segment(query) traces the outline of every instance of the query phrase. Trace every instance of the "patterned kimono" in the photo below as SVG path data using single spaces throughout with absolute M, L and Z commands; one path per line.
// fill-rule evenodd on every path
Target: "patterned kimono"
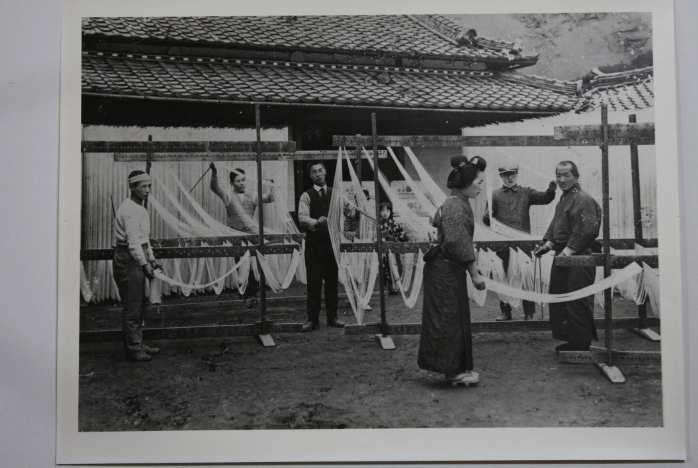
M 434 223 L 438 231 L 438 241 L 442 250 L 424 266 L 424 289 L 423 312 L 420 345 L 418 355 L 418 366 L 423 369 L 444 374 L 456 374 L 473 369 L 472 342 L 469 302 L 466 285 L 467 275 L 465 264 L 476 260 L 473 243 L 474 217 L 468 198 L 460 194 L 448 198 L 436 213 Z
M 392 217 L 391 217 L 386 220 L 381 219 L 381 232 L 383 241 L 400 242 L 407 242 L 408 238 L 401 226 L 396 223 Z M 383 254 L 382 257 L 383 270 L 384 286 L 393 291 L 394 287 L 387 254 Z M 400 255 L 396 253 L 396 259 L 399 273 L 401 270 L 401 264 Z

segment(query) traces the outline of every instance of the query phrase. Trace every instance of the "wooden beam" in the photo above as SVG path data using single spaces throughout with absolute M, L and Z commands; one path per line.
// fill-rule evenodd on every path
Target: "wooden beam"
M 413 136 L 377 136 L 377 145 L 396 147 L 406 146 L 413 147 L 460 147 L 464 146 L 475 147 L 530 147 L 573 146 L 600 146 L 604 141 L 600 138 L 578 139 L 557 139 L 553 136 L 446 136 L 417 135 Z M 371 136 L 333 135 L 333 146 L 372 146 Z M 617 138 L 608 140 L 607 144 L 613 146 L 624 146 L 634 143 L 638 145 L 654 145 L 654 138 Z
M 242 241 L 251 242 L 256 243 L 259 239 L 259 235 L 245 235 L 241 236 L 202 237 L 179 238 L 151 239 L 150 241 L 152 248 L 167 247 L 196 246 L 200 246 L 202 242 L 210 246 L 221 245 L 226 242 L 236 245 L 240 245 Z M 272 244 L 286 241 L 301 242 L 306 234 L 300 233 L 298 234 L 265 234 L 264 237 L 266 243 Z
M 533 250 L 537 244 L 542 243 L 540 241 L 512 240 L 510 241 L 476 241 L 475 243 L 477 248 L 488 249 L 494 251 L 508 250 L 510 248 L 519 248 L 525 252 L 529 252 Z M 635 242 L 647 248 L 655 248 L 658 246 L 658 242 L 656 238 L 652 239 L 646 239 L 639 242 L 634 239 L 611 239 L 611 247 L 618 250 L 630 250 L 634 249 Z
M 550 322 L 547 320 L 529 320 L 527 321 L 493 321 L 475 322 L 471 323 L 471 329 L 473 333 L 484 333 L 550 331 Z M 421 323 L 403 323 L 401 324 L 388 324 L 388 335 L 412 335 L 421 333 Z M 379 323 L 366 323 L 368 324 L 350 325 L 344 326 L 345 334 L 374 334 L 379 333 Z M 612 329 L 620 329 L 637 327 L 640 322 L 640 318 L 618 318 L 612 320 L 611 325 Z M 656 318 L 648 318 L 649 326 L 656 327 L 660 327 L 660 321 Z M 595 319 L 596 328 L 603 328 L 605 324 L 605 319 Z
M 604 254 L 593 254 L 591 255 L 577 255 L 565 257 L 557 256 L 554 261 L 556 266 L 563 267 L 590 266 L 605 266 Z M 611 258 L 610 268 L 616 269 L 623 268 L 631 263 L 636 262 L 641 264 L 643 262 L 654 268 L 659 268 L 659 260 L 657 255 L 612 255 Z
M 416 253 L 420 248 L 424 254 L 430 247 L 432 245 L 427 242 L 407 242 L 403 243 L 399 242 L 391 242 L 387 241 L 382 243 L 382 249 L 384 252 L 391 251 L 394 253 Z M 378 249 L 376 242 L 366 243 L 360 243 L 340 243 L 340 252 L 344 252 L 365 253 L 375 251 Z
M 150 240 L 157 258 L 174 258 L 175 248 L 182 249 L 183 257 L 193 258 L 198 257 L 206 257 L 209 252 L 217 253 L 213 257 L 239 256 L 249 249 L 251 255 L 256 255 L 256 246 L 243 247 L 239 245 L 242 240 L 251 241 L 258 241 L 258 236 L 208 237 L 161 239 Z M 479 248 L 488 248 L 494 251 L 506 250 L 510 248 L 520 248 L 525 252 L 532 251 L 537 243 L 536 241 L 482 241 L 475 244 Z M 426 242 L 384 242 L 384 249 L 397 253 L 416 253 L 420 249 L 424 253 L 430 248 L 431 244 Z M 589 256 L 557 257 L 555 261 L 560 266 L 566 267 L 577 266 L 601 266 L 599 253 Z M 658 268 L 658 257 L 654 255 L 625 255 L 612 257 L 612 268 L 621 268 L 633 261 L 641 262 L 643 261 L 654 268 Z M 80 254 L 80 260 L 111 260 L 113 256 L 113 249 L 81 249 Z M 376 243 L 341 243 L 339 252 L 371 252 L 376 250 Z M 305 234 L 284 234 L 280 235 L 265 235 L 265 239 L 270 243 L 279 243 L 285 240 L 300 242 Z M 296 246 L 290 245 L 268 245 L 269 253 L 278 254 L 290 254 Z M 612 248 L 620 249 L 630 249 L 635 241 L 631 239 L 617 239 L 611 241 Z M 648 247 L 656 247 L 656 239 L 649 239 L 642 242 Z M 236 244 L 232 246 L 220 246 L 226 241 Z M 226 250 L 203 250 L 195 251 L 190 249 L 228 249 Z M 202 242 L 206 242 L 209 247 L 198 247 Z M 196 245 L 182 247 L 181 244 L 194 244 Z M 170 255 L 165 257 L 160 255 Z
M 256 141 L 82 141 L 81 151 L 86 153 L 184 153 L 198 152 L 203 153 L 252 153 L 256 151 Z M 295 152 L 296 144 L 292 141 L 264 141 L 262 145 L 262 151 L 269 153 L 282 153 Z
M 519 248 L 525 252 L 532 252 L 541 241 L 515 240 L 509 241 L 479 241 L 475 242 L 476 248 L 485 249 L 489 249 L 493 251 L 502 251 L 511 248 Z M 383 242 L 384 249 L 389 249 L 396 253 L 404 253 L 408 252 L 415 253 L 420 249 L 425 252 L 430 248 L 432 244 L 425 242 L 407 242 L 403 243 L 395 242 Z M 340 244 L 340 252 L 370 252 L 376 250 L 376 243 L 358 243 L 344 243 Z M 633 249 L 636 242 L 634 239 L 611 239 L 611 245 L 613 249 Z M 657 239 L 648 239 L 641 242 L 646 247 L 657 247 Z M 634 256 L 619 256 L 618 265 L 627 265 L 624 260 Z M 591 260 L 585 260 L 579 265 L 586 266 L 591 266 Z M 648 264 L 655 261 L 649 256 L 644 256 L 648 258 Z M 574 256 L 575 259 L 582 256 Z
M 638 140 L 650 140 L 654 141 L 655 133 L 655 128 L 654 123 L 630 123 L 628 124 L 608 124 L 608 138 L 611 140 L 620 140 L 627 139 L 631 141 Z M 585 140 L 602 138 L 602 125 L 572 125 L 568 126 L 556 126 L 554 129 L 554 138 L 562 140 L 571 140 L 578 139 Z
M 249 251 L 251 256 L 256 256 L 257 246 L 253 245 L 251 246 L 220 246 L 198 247 L 169 247 L 153 248 L 153 252 L 156 258 L 160 259 L 169 258 L 202 258 L 225 257 L 241 257 L 245 252 Z M 80 260 L 112 260 L 114 249 L 86 249 L 80 251 Z M 289 254 L 298 249 L 296 245 L 274 245 L 266 247 L 266 254 Z
M 183 152 L 179 153 L 154 153 L 150 155 L 150 161 L 155 162 L 170 162 L 211 161 L 215 162 L 222 161 L 252 161 L 256 160 L 256 153 L 252 152 L 244 152 L 234 153 L 226 152 L 222 153 L 204 152 Z M 263 152 L 260 158 L 264 161 L 298 161 L 321 160 L 337 160 L 337 150 L 331 150 L 329 151 L 307 151 L 285 152 Z M 128 153 L 118 152 L 114 154 L 114 162 L 129 162 L 146 161 L 148 153 Z M 382 160 L 387 158 L 387 150 L 380 150 L 378 155 Z M 362 155 L 364 159 L 370 156 Z

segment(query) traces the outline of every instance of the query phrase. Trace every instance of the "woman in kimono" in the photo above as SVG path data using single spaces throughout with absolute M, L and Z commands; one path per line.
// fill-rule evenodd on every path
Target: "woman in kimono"
M 478 196 L 482 189 L 485 160 L 478 156 L 469 161 L 463 156 L 454 156 L 450 162 L 454 168 L 448 178 L 447 187 L 453 190 L 451 195 L 436 212 L 433 223 L 438 232 L 438 246 L 425 255 L 423 312 L 418 361 L 419 368 L 444 374 L 453 386 L 460 384 L 469 385 L 478 383 L 479 375 L 473 371 L 472 342 L 469 302 L 466 283 L 468 272 L 476 289 L 481 290 L 485 288 L 485 280 L 476 267 L 476 257 L 473 244 L 474 216 L 469 200 Z

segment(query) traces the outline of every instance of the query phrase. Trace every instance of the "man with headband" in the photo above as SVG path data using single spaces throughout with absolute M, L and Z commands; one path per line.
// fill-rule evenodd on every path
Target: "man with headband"
M 517 184 L 519 165 L 514 163 L 505 162 L 498 166 L 499 173 L 504 186 L 492 192 L 492 207 L 491 212 L 486 208 L 483 218 L 484 225 L 490 226 L 490 215 L 498 221 L 506 225 L 530 234 L 531 230 L 529 210 L 532 205 L 547 205 L 555 199 L 556 181 L 551 181 L 547 190 L 542 192 L 529 187 L 522 187 Z M 495 320 L 500 321 L 512 320 L 512 309 L 510 304 L 500 301 L 500 314 Z M 535 312 L 535 303 L 528 301 L 523 301 L 524 316 L 525 320 L 531 319 Z M 504 271 L 508 271 L 510 253 L 508 249 L 495 252 L 503 263 Z
M 131 196 L 121 204 L 115 215 L 115 230 L 116 246 L 113 259 L 113 276 L 118 288 L 122 306 L 122 326 L 126 359 L 137 362 L 151 361 L 151 356 L 158 353 L 160 349 L 149 347 L 142 343 L 142 329 L 146 298 L 145 279 L 154 279 L 154 270 L 163 267 L 156 260 L 149 242 L 150 232 L 150 221 L 148 213 L 142 203 L 148 198 L 151 188 L 151 177 L 142 171 L 134 171 L 129 174 L 128 182 Z

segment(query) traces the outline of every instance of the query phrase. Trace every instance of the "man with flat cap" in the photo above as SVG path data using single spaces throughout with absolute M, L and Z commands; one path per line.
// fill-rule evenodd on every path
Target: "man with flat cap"
M 542 192 L 529 187 L 523 187 L 517 184 L 519 164 L 504 161 L 498 168 L 500 176 L 503 182 L 503 186 L 492 193 L 492 206 L 491 211 L 486 209 L 482 219 L 486 225 L 490 226 L 490 215 L 503 224 L 523 231 L 527 233 L 531 233 L 529 210 L 531 205 L 547 205 L 555 199 L 556 181 L 551 181 L 547 190 Z M 512 309 L 510 304 L 500 301 L 500 308 L 501 314 L 495 319 L 499 321 L 512 320 Z M 524 319 L 528 320 L 532 318 L 535 312 L 535 303 L 528 301 L 523 301 Z M 502 260 L 505 272 L 508 270 L 509 258 L 509 249 L 497 252 L 498 257 Z

